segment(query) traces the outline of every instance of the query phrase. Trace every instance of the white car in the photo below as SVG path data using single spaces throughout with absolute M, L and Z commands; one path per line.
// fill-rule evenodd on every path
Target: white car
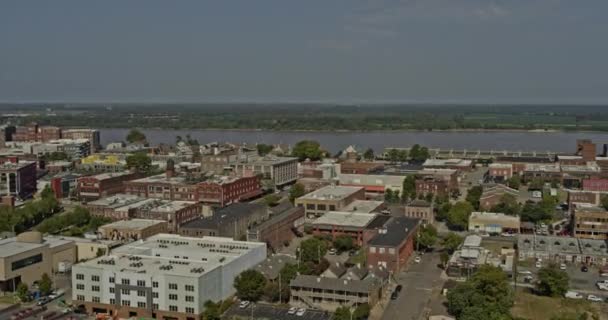
M 608 291 L 608 284 L 603 283 L 601 282 L 597 282 L 596 284 L 599 290 Z
M 542 263 L 539 261 L 537 261 L 535 265 L 536 268 L 541 268 L 542 267 Z
M 289 315 L 293 315 L 296 314 L 296 313 L 298 309 L 299 308 L 294 307 L 290 307 L 292 308 L 289 308 L 288 313 Z
M 416 256 L 414 260 L 415 262 L 416 263 L 420 263 L 421 261 L 421 257 L 417 256 L 417 258 Z
M 328 252 L 329 252 L 329 255 L 335 255 L 337 254 L 337 250 L 335 248 L 331 248 Z
M 527 270 L 522 270 L 517 273 L 527 275 L 532 275 L 533 273 L 531 271 Z
M 599 297 L 594 295 L 588 295 L 587 300 L 594 302 L 603 302 L 602 298 Z
M 580 293 L 572 291 L 567 291 L 565 295 L 566 298 L 575 299 L 583 299 L 583 297 Z
M 240 306 L 239 304 L 239 308 L 244 309 L 248 307 L 250 303 L 251 302 L 244 300 L 246 301 L 241 301 Z
M 306 310 L 305 308 L 301 308 L 296 312 L 296 316 L 303 316 L 305 314 Z
M 560 270 L 566 270 L 566 266 L 563 262 L 561 265 L 560 263 Z

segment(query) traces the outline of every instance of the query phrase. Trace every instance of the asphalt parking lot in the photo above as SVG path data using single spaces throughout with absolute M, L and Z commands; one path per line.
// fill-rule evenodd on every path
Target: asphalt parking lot
M 233 317 L 240 317 L 244 319 L 257 319 L 280 320 L 327 320 L 331 319 L 332 315 L 331 313 L 320 311 L 307 309 L 306 313 L 302 316 L 292 315 L 288 314 L 289 307 L 283 307 L 260 303 L 253 304 L 245 308 L 240 308 L 238 303 L 235 303 L 225 312 L 222 318 L 225 319 L 233 319 Z
M 595 267 L 589 267 L 588 272 L 581 272 L 581 265 L 566 264 L 566 271 L 570 278 L 570 290 L 578 292 L 586 296 L 590 294 L 606 298 L 608 298 L 608 291 L 599 290 L 596 284 L 597 281 L 608 278 L 599 276 L 599 270 Z M 518 267 L 518 274 L 517 279 L 518 283 L 524 283 L 524 277 L 527 276 L 521 272 L 525 270 L 532 272 L 532 277 L 536 280 L 538 279 L 536 275 L 539 269 L 534 266 L 529 267 Z

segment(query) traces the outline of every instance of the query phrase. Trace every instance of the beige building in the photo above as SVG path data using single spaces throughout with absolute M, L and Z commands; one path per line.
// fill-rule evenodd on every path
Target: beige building
M 75 247 L 73 241 L 59 238 L 43 238 L 42 234 L 38 232 L 24 232 L 15 237 L 0 240 L 0 292 L 10 292 L 14 291 L 19 283 L 25 283 L 29 286 L 38 281 L 44 273 L 51 274 L 58 271 L 59 262 L 66 262 L 73 263 L 75 260 Z
M 573 220 L 574 232 L 574 236 L 578 238 L 594 239 L 599 240 L 608 240 L 608 212 L 603 208 L 585 204 L 575 204 L 574 209 L 574 216 Z
M 308 218 L 318 217 L 329 211 L 341 211 L 342 208 L 347 206 L 356 200 L 365 200 L 365 190 L 363 187 L 343 186 L 335 186 L 331 185 L 314 191 L 296 199 L 295 202 L 295 206 L 302 207 L 305 209 L 305 216 Z
M 123 220 L 104 225 L 98 228 L 99 233 L 103 239 L 118 240 L 135 240 L 144 239 L 160 233 L 167 233 L 168 231 L 167 222 L 162 220 L 140 219 L 133 219 L 131 220 Z
M 93 239 L 76 237 L 54 236 L 47 236 L 46 239 L 55 239 L 60 240 L 73 241 L 75 248 L 75 252 L 74 261 L 80 262 L 85 261 L 96 258 L 101 255 L 105 255 L 109 253 L 111 249 L 119 246 L 124 242 L 118 241 L 109 240 Z
M 505 232 L 514 233 L 519 233 L 521 225 L 520 218 L 519 216 L 511 216 L 503 213 L 481 212 L 474 212 L 470 215 L 468 229 L 469 231 L 487 233 L 501 233 Z
M 429 223 L 431 224 L 435 222 L 434 217 L 434 212 L 432 204 L 426 201 L 422 200 L 414 200 L 405 206 L 405 216 L 407 217 L 421 219 L 423 223 Z

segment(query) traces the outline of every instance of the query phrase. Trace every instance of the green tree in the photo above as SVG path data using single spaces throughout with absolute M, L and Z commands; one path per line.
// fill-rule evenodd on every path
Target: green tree
M 20 301 L 25 302 L 27 302 L 29 299 L 29 290 L 28 285 L 22 282 L 17 286 L 16 295 Z
M 453 232 L 449 232 L 445 237 L 442 242 L 443 247 L 446 249 L 449 254 L 453 254 L 453 253 L 463 242 L 463 238 L 459 235 Z
M 396 163 L 398 160 L 399 162 L 400 154 L 399 150 L 395 149 L 390 149 L 387 154 L 387 156 L 388 160 L 392 163 Z
M 130 143 L 144 143 L 146 142 L 146 138 L 145 134 L 137 129 L 131 129 L 127 135 L 126 137 L 126 141 Z
M 453 205 L 449 202 L 445 202 L 437 206 L 437 210 L 436 214 L 435 219 L 439 221 L 446 221 L 450 210 L 451 210 L 452 206 Z
M 264 202 L 267 206 L 272 207 L 273 207 L 279 204 L 280 198 L 278 195 L 274 194 L 269 194 L 264 197 Z
M 54 193 L 51 188 L 50 185 L 46 185 L 42 191 L 41 192 L 41 198 L 44 199 L 54 198 L 55 197 Z
M 519 189 L 521 185 L 521 180 L 520 176 L 516 174 L 517 175 L 514 175 L 510 178 L 507 181 L 507 185 L 511 188 L 515 189 Z
M 364 159 L 368 161 L 371 161 L 375 159 L 374 150 L 371 148 L 369 148 L 364 152 L 363 157 Z
M 424 250 L 427 250 L 433 247 L 437 241 L 438 234 L 437 229 L 433 226 L 429 224 L 424 226 L 420 228 L 417 236 L 415 239 L 417 248 Z
M 449 262 L 450 256 L 450 254 L 446 251 L 442 251 L 440 255 L 440 260 L 441 264 L 444 268 L 446 267 L 448 262 Z
M 601 205 L 604 209 L 608 210 L 608 195 L 602 195 L 601 198 Z
M 43 273 L 39 282 L 39 289 L 42 295 L 45 296 L 51 293 L 53 284 L 51 279 L 47 273 Z
M 292 150 L 292 155 L 299 158 L 300 162 L 306 159 L 310 159 L 312 161 L 320 160 L 323 156 L 324 152 L 321 150 L 320 145 L 317 141 L 308 140 L 304 140 L 296 143 L 296 144 Z
M 545 267 L 544 267 L 539 270 L 538 275 L 537 289 L 540 294 L 548 296 L 557 297 L 563 296 L 568 290 L 569 278 L 568 274 L 564 271 L 560 270 L 556 264 L 551 264 Z
M 416 188 L 415 184 L 416 178 L 414 175 L 409 175 L 404 178 L 402 188 L 402 197 L 401 197 L 404 202 L 416 198 Z
M 334 239 L 333 243 L 333 247 L 339 252 L 343 252 L 351 250 L 356 247 L 353 241 L 353 240 L 350 236 L 344 235 L 339 235 Z
M 369 304 L 365 303 L 358 305 L 353 312 L 353 317 L 351 318 L 358 320 L 363 320 L 368 319 L 371 310 Z
M 389 203 L 395 203 L 399 202 L 399 192 L 397 191 L 393 191 L 392 189 L 388 188 L 385 190 L 384 197 L 385 201 Z
M 493 212 L 504 213 L 508 215 L 518 215 L 521 210 L 519 203 L 517 201 L 516 197 L 510 194 L 502 195 L 499 203 L 490 209 Z
M 203 313 L 203 319 L 206 320 L 220 320 L 221 316 L 220 307 L 218 303 L 214 303 L 213 301 L 209 300 L 204 303 L 205 310 Z
M 420 163 L 424 162 L 425 160 L 429 158 L 430 154 L 429 153 L 428 148 L 420 146 L 419 144 L 414 144 L 410 150 L 409 155 L 412 160 L 412 161 Z
M 457 230 L 466 230 L 468 226 L 468 221 L 469 217 L 473 210 L 473 206 L 468 202 L 464 202 L 460 201 L 453 205 L 448 213 L 447 220 L 447 224 L 449 228 Z
M 401 150 L 399 150 L 398 155 L 397 157 L 399 162 L 406 162 L 408 159 L 408 154 L 407 150 L 403 149 Z
M 454 288 L 448 292 L 448 311 L 458 319 L 466 319 L 470 320 L 479 319 L 510 319 L 510 309 L 513 304 L 513 292 L 508 280 L 507 275 L 498 267 L 487 265 L 483 265 L 479 269 L 469 280 L 464 283 L 459 284 Z
M 264 144 L 257 144 L 256 147 L 259 156 L 264 156 L 271 152 L 274 148 L 272 145 Z
M 289 193 L 289 200 L 293 203 L 295 200 L 296 199 L 306 194 L 304 185 L 300 183 L 296 183 L 290 188 Z
M 234 282 L 234 286 L 236 290 L 236 295 L 242 300 L 254 301 L 258 301 L 263 294 L 266 283 L 266 278 L 257 270 L 250 269 L 242 272 L 235 278 Z
M 333 315 L 332 320 L 350 320 L 351 318 L 351 311 L 349 307 L 345 306 L 341 306 L 336 309 Z
M 327 243 L 324 241 L 316 237 L 311 238 L 301 242 L 299 249 L 300 258 L 302 262 L 314 262 L 319 263 L 322 257 L 324 257 L 327 251 Z
M 147 172 L 151 169 L 152 163 L 152 162 L 151 158 L 146 155 L 146 154 L 142 152 L 138 152 L 131 155 L 127 156 L 126 160 L 126 164 L 128 168 L 133 168 L 140 172 Z
M 467 190 L 467 192 L 466 201 L 470 203 L 473 207 L 475 210 L 479 210 L 480 204 L 480 198 L 483 192 L 483 188 L 480 186 L 475 186 Z
M 542 189 L 544 185 L 544 181 L 540 178 L 534 178 L 529 182 L 528 186 L 528 190 L 532 191 L 533 190 L 542 190 Z

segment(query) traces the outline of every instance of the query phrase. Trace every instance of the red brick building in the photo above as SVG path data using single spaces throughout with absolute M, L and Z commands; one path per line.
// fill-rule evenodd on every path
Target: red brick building
M 425 195 L 429 194 L 438 195 L 449 195 L 451 190 L 449 183 L 445 180 L 433 177 L 423 177 L 416 180 L 416 195 Z
M 583 161 L 595 161 L 597 152 L 596 149 L 596 144 L 591 141 L 592 140 L 586 139 L 579 139 L 581 140 L 577 140 L 577 150 L 576 155 L 582 156 Z
M 352 238 L 355 244 L 359 246 L 365 246 L 369 240 L 373 238 L 377 233 L 379 228 L 383 227 L 386 222 L 390 219 L 390 216 L 356 212 L 333 212 L 326 213 L 312 222 L 313 234 L 318 235 L 328 235 L 334 240 L 340 236 L 347 236 Z
M 111 173 L 106 173 L 90 176 L 82 177 L 78 179 L 77 188 L 77 192 L 78 198 L 84 201 L 90 201 L 95 200 L 115 194 L 124 192 L 125 188 L 124 183 L 127 181 L 139 178 L 141 176 L 139 173 L 126 171 L 125 172 Z
M 147 198 L 154 198 L 170 200 L 179 200 L 194 201 L 217 205 L 222 207 L 232 203 L 238 202 L 252 198 L 262 194 L 261 184 L 258 176 L 244 177 L 233 177 L 221 176 L 208 178 L 204 180 L 182 176 L 173 176 L 168 173 L 125 182 L 125 193 Z
M 586 191 L 597 191 L 608 192 L 608 179 L 593 178 L 591 179 L 583 179 L 582 184 L 582 189 Z
M 414 238 L 418 229 L 420 220 L 403 217 L 392 217 L 385 225 L 378 229 L 378 233 L 368 242 L 367 253 L 367 263 L 369 268 L 373 268 L 381 266 L 388 269 L 394 273 L 398 273 L 406 264 L 414 249 Z
M 495 181 L 505 181 L 509 179 L 513 176 L 513 165 L 509 163 L 493 163 L 489 165 L 488 174 L 488 176 Z
M 62 131 L 61 128 L 53 126 L 40 126 L 36 123 L 32 123 L 28 125 L 16 127 L 15 133 L 13 135 L 12 140 L 20 142 L 33 141 L 47 142 L 53 140 L 61 139 L 62 135 Z
M 276 250 L 282 248 L 285 241 L 291 241 L 296 235 L 296 227 L 299 221 L 304 221 L 304 209 L 299 207 L 293 207 L 275 214 L 265 221 L 254 226 L 251 226 L 247 232 L 247 241 L 265 242 L 270 249 Z

